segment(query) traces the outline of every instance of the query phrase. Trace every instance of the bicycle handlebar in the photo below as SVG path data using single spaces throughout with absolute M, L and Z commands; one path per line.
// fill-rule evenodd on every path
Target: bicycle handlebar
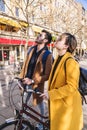
M 37 89 L 39 88 L 35 88 L 33 91 L 33 89 L 29 89 L 28 86 L 30 85 L 27 85 L 27 89 L 26 87 L 25 91 L 28 92 L 34 93 L 39 95 L 43 94 Z M 17 79 L 17 80 L 22 82 L 23 80 L 23 78 L 16 77 L 13 79 Z M 18 82 L 19 87 L 22 89 L 24 89 L 24 87 Z
M 16 77 L 13 79 L 17 79 L 17 80 L 22 82 L 23 80 L 23 78 Z

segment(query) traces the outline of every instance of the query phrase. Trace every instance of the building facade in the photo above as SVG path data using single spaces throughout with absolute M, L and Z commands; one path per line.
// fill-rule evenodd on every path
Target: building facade
M 69 32 L 75 35 L 78 41 L 78 45 L 77 49 L 78 51 L 83 49 L 83 42 L 85 45 L 85 50 L 87 47 L 87 31 L 86 27 L 87 23 L 87 11 L 83 8 L 81 4 L 76 2 L 75 0 L 61 0 L 63 1 L 57 0 L 51 0 L 53 1 L 47 0 L 48 1 L 42 0 L 33 0 L 35 1 L 29 0 L 31 1 L 23 0 L 0 0 L 0 62 L 2 62 L 5 64 L 12 64 L 15 62 L 22 60 L 24 60 L 25 52 L 27 51 L 27 47 L 31 46 L 35 44 L 34 40 L 38 33 L 43 29 L 49 30 L 52 33 L 53 37 L 53 43 L 58 35 L 59 35 L 63 32 Z M 53 55 L 55 56 L 57 55 L 56 51 L 53 47 L 53 44 L 50 44 L 49 47 L 50 50 L 53 51 Z

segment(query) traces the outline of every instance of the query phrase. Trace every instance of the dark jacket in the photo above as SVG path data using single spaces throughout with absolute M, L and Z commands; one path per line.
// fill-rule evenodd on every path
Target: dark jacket
M 38 56 L 34 71 L 33 76 L 33 78 L 32 78 L 34 81 L 35 82 L 33 86 L 33 89 L 37 87 L 38 87 L 38 90 L 43 93 L 44 91 L 44 82 L 48 80 L 49 76 L 52 66 L 53 58 L 52 59 L 52 54 L 49 54 L 46 61 L 44 75 L 43 72 L 43 68 L 42 59 L 43 55 L 46 50 L 43 50 L 39 56 Z M 27 68 L 32 55 L 34 50 L 34 47 L 29 54 L 30 55 L 27 55 L 24 63 L 23 66 L 22 70 L 20 74 L 20 78 L 24 78 L 27 72 Z M 42 98 L 41 98 L 36 95 L 34 95 L 34 104 L 39 103 L 42 101 Z

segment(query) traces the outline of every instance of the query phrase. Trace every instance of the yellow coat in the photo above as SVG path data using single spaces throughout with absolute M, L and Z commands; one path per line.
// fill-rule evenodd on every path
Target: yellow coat
M 51 80 L 52 72 L 52 70 L 49 78 L 49 87 L 48 91 L 50 99 L 50 107 L 49 105 L 50 111 L 50 130 L 82 130 L 83 124 L 82 103 L 80 93 L 78 92 L 79 74 L 79 65 L 75 60 L 71 58 L 67 60 L 66 65 L 66 75 L 65 72 L 64 67 L 64 63 L 67 58 L 71 56 L 71 55 L 68 51 L 62 58 L 57 68 L 53 77 L 52 82 Z M 52 69 L 53 71 L 54 66 L 56 62 L 56 59 L 55 61 Z

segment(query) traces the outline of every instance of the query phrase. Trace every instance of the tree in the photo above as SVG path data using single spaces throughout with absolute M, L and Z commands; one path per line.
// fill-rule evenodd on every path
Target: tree
M 45 21 L 50 12 L 49 11 L 47 7 L 48 4 L 49 6 L 50 0 L 44 1 L 46 0 L 19 0 L 21 1 L 17 0 L 11 0 L 11 3 L 10 3 L 6 0 L 4 0 L 4 2 L 7 8 L 12 16 L 15 17 L 15 9 L 18 9 L 20 13 L 19 16 L 20 17 L 16 19 L 19 20 L 17 21 L 24 20 L 28 23 L 28 25 L 26 29 L 26 34 L 27 38 L 26 42 L 25 51 L 25 53 L 28 45 L 28 42 L 30 38 L 29 29 L 30 29 L 32 24 L 36 24 L 39 23 L 39 25 L 43 25 L 43 24 Z M 23 29 L 25 28 L 21 28 L 21 31 L 25 30 Z

